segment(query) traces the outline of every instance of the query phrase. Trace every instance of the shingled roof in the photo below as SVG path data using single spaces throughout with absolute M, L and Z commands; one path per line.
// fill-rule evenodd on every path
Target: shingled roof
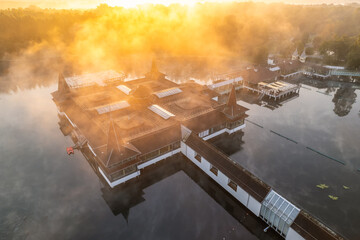
M 110 123 L 108 134 L 108 139 L 107 143 L 106 156 L 104 160 L 103 158 L 103 162 L 106 167 L 110 167 L 117 164 L 121 163 L 124 160 L 129 158 L 140 154 L 140 153 L 135 147 L 130 145 L 131 144 L 125 144 L 120 137 L 117 129 L 117 125 L 115 124 L 113 120 L 111 120 Z
M 237 104 L 235 86 L 233 86 L 231 91 L 227 102 L 223 110 L 223 113 L 228 117 L 231 119 L 244 115 L 246 111 L 250 110 L 246 108 Z

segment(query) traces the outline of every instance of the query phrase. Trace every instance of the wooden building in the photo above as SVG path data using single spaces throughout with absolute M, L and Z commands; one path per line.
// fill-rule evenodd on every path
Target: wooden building
M 58 90 L 52 94 L 58 108 L 62 124 L 61 129 L 64 134 L 69 134 L 68 126 L 72 128 L 71 136 L 78 147 L 87 152 L 87 159 L 91 159 L 91 165 L 107 183 L 112 188 L 138 177 L 147 169 L 156 167 L 155 163 L 175 155 L 180 154 L 190 161 L 256 216 L 262 219 L 287 240 L 320 239 L 338 240 L 342 238 L 276 192 L 267 184 L 228 157 L 206 140 L 210 139 L 223 133 L 233 134 L 245 127 L 246 112 L 248 109 L 237 104 L 235 84 L 232 86 L 228 99 L 223 104 L 213 100 L 208 88 L 195 83 L 177 84 L 166 79 L 153 62 L 150 72 L 145 77 L 131 81 L 124 81 L 123 75 L 110 71 L 99 74 L 64 78 L 60 73 Z M 127 203 L 121 202 L 119 211 L 127 218 L 128 212 Z M 142 202 L 141 194 L 135 194 L 136 202 Z M 285 85 L 278 83 L 278 88 Z

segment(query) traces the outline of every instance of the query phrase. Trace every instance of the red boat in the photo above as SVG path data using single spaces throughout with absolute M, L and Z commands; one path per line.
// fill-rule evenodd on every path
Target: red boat
M 68 155 L 74 154 L 74 150 L 73 147 L 67 147 L 66 150 Z

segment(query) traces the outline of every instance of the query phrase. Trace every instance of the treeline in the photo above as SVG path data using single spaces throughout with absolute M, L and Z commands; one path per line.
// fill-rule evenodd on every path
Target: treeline
M 337 37 L 333 39 L 327 40 L 322 42 L 321 46 L 319 48 L 321 52 L 324 56 L 324 61 L 326 64 L 339 65 L 343 65 L 352 70 L 360 70 L 360 35 L 356 37 L 349 37 L 345 36 L 341 37 Z
M 65 10 L 43 9 L 33 7 L 24 9 L 20 8 L 16 9 L 0 10 L 0 27 L 1 31 L 0 38 L 0 57 L 4 56 L 7 53 L 15 53 L 35 43 L 46 41 L 54 44 L 60 41 L 66 44 L 74 40 L 77 25 L 94 16 L 94 14 L 90 11 L 85 12 L 77 10 Z
M 110 65 L 126 54 L 137 54 L 141 53 L 172 56 L 214 57 L 219 56 L 225 56 L 244 59 L 256 63 L 263 63 L 268 53 L 279 53 L 284 56 L 289 56 L 296 47 L 305 44 L 309 36 L 315 36 L 314 47 L 320 49 L 324 53 L 335 52 L 325 59 L 330 63 L 342 62 L 352 69 L 359 68 L 359 51 L 360 17 L 360 9 L 359 5 L 345 6 L 326 5 L 312 6 L 306 6 L 279 4 L 249 3 L 207 3 L 196 4 L 193 8 L 174 4 L 167 7 L 160 5 L 149 5 L 134 9 L 129 9 L 118 7 L 113 8 L 106 5 L 100 5 L 97 9 L 81 10 L 64 10 L 40 9 L 35 7 L 24 9 L 9 9 L 0 11 L 0 58 L 9 59 L 13 55 L 37 43 L 44 43 L 55 48 L 64 53 L 66 59 L 84 66 L 93 62 Z

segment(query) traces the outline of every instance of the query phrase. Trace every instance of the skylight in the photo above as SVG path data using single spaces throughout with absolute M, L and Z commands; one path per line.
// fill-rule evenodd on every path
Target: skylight
M 148 108 L 152 111 L 160 116 L 165 119 L 169 119 L 171 117 L 175 116 L 175 115 L 168 111 L 157 105 L 152 105 Z
M 159 98 L 161 98 L 177 94 L 182 92 L 182 90 L 178 88 L 170 88 L 172 89 L 168 89 L 161 91 L 153 93 Z
M 128 87 L 124 85 L 120 85 L 118 86 L 117 87 L 117 88 L 127 95 L 129 95 L 131 91 L 132 90 Z
M 130 104 L 128 102 L 124 101 L 120 101 L 115 103 L 114 103 L 103 106 L 96 108 L 97 112 L 100 114 L 102 114 L 114 111 L 125 108 L 130 106 Z

